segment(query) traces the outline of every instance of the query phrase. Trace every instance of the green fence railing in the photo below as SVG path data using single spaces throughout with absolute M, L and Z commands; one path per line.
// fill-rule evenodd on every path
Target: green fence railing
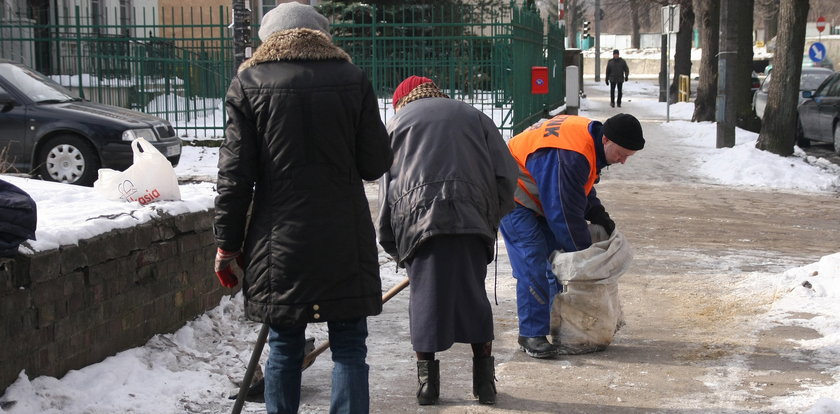
M 98 11 L 77 6 L 72 8 L 50 8 L 47 13 L 31 12 L 32 17 L 17 15 L 7 10 L 0 14 L 0 56 L 26 64 L 47 75 L 84 98 L 94 101 L 142 111 L 168 119 L 182 136 L 201 138 L 222 136 L 225 118 L 221 103 L 230 81 L 232 66 L 232 51 L 227 10 L 223 8 L 181 9 L 134 9 L 130 16 L 120 15 L 116 9 Z M 42 16 L 48 16 L 48 21 L 37 21 Z
M 348 6 L 335 3 L 325 3 L 319 10 L 332 21 L 333 41 L 353 56 L 355 63 L 369 73 L 373 84 L 379 95 L 387 99 L 402 80 L 411 75 L 430 77 L 450 96 L 470 103 L 492 117 L 501 129 L 511 130 L 510 109 L 511 57 L 508 52 L 511 36 L 511 9 L 507 7 L 480 7 L 452 4 L 435 6 L 406 4 L 386 7 L 358 3 Z M 384 108 L 386 122 L 391 112 L 389 108 Z
M 225 119 L 222 101 L 234 69 L 229 7 L 106 10 L 78 8 L 31 11 L 22 13 L 0 10 L 0 57 L 25 63 L 91 100 L 134 109 L 167 118 L 182 137 L 197 139 L 222 137 Z M 395 87 L 410 74 L 430 77 L 452 97 L 470 103 L 491 116 L 506 137 L 512 136 L 564 102 L 563 32 L 553 24 L 544 37 L 543 23 L 533 6 L 499 5 L 480 7 L 455 1 L 425 4 L 397 4 L 385 7 L 361 3 L 324 2 L 318 9 L 330 19 L 333 41 L 351 55 L 355 63 L 367 72 L 380 99 L 384 120 L 393 115 L 390 98 Z M 530 67 L 549 66 L 550 88 L 548 95 L 530 94 Z M 252 26 L 252 38 L 257 41 L 257 23 Z M 252 16 L 251 22 L 258 22 L 258 16 Z

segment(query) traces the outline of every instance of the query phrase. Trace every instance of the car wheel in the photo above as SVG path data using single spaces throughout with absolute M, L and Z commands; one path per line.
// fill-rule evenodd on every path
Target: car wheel
M 833 138 L 834 150 L 836 154 L 840 154 L 840 120 L 835 123 L 833 134 Z
M 797 121 L 797 126 L 795 138 L 795 144 L 802 148 L 810 147 L 810 140 L 804 136 L 804 131 L 800 121 Z
M 38 161 L 39 169 L 39 174 L 43 180 L 79 185 L 91 186 L 97 177 L 100 163 L 95 151 L 87 141 L 80 137 L 72 135 L 60 135 L 51 139 L 42 147 Z

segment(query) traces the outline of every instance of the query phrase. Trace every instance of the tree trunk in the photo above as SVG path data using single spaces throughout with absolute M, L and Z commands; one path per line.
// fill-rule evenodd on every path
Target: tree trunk
M 640 5 L 638 0 L 630 0 L 631 24 L 632 29 L 631 40 L 631 47 L 635 49 L 640 49 L 640 16 L 639 11 Z
M 692 120 L 696 122 L 711 121 L 715 120 L 718 57 L 719 43 L 719 26 L 720 0 L 695 0 L 695 7 L 699 20 L 700 40 L 702 52 L 699 74 L 699 81 L 695 103 L 695 109 Z
M 679 0 L 680 10 L 679 22 L 680 26 L 676 37 L 676 41 L 674 59 L 674 71 L 670 90 L 669 103 L 677 103 L 679 81 L 680 75 L 690 76 L 691 66 L 691 50 L 694 22 L 694 12 L 691 0 Z
M 576 0 L 568 0 L 565 2 L 566 6 L 566 35 L 568 40 L 569 48 L 578 48 L 577 35 L 578 29 L 580 22 L 577 16 L 577 4 Z
M 735 102 L 736 108 L 735 121 L 737 127 L 754 132 L 759 132 L 761 122 L 752 109 L 752 98 L 751 87 L 753 51 L 752 46 L 752 35 L 754 4 L 754 0 L 740 0 L 736 3 L 738 8 L 736 18 L 738 22 L 737 45 L 736 81 Z
M 765 33 L 764 39 L 765 43 L 769 42 L 772 38 L 776 36 L 778 28 L 779 0 L 762 0 L 763 12 L 762 14 L 764 23 Z
M 782 0 L 779 9 L 779 29 L 774 57 L 773 75 L 768 93 L 768 101 L 765 109 L 764 120 L 756 145 L 758 149 L 765 150 L 780 155 L 788 156 L 792 154 L 798 123 L 798 114 L 796 110 L 798 99 L 802 59 L 804 49 L 806 21 L 809 8 L 809 0 Z

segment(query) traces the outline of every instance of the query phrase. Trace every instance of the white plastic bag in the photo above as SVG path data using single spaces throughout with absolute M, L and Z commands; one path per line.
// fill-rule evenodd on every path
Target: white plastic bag
M 98 179 L 93 185 L 94 189 L 111 201 L 120 199 L 130 202 L 136 201 L 143 205 L 160 200 L 180 200 L 181 196 L 176 174 L 170 162 L 153 146 L 143 138 L 138 138 L 131 142 L 133 153 L 133 163 L 129 168 L 122 172 L 111 169 L 99 169 L 98 174 Z
M 626 240 L 620 232 L 614 231 L 611 237 L 607 237 L 602 227 L 597 225 L 590 225 L 593 245 L 581 251 L 571 252 L 554 252 L 551 259 L 553 272 L 564 286 L 564 291 L 556 295 L 553 301 L 551 312 L 551 329 L 552 343 L 559 345 L 560 354 L 578 354 L 602 351 L 611 343 L 615 333 L 625 324 L 618 294 L 618 279 L 627 269 L 632 259 L 632 253 Z

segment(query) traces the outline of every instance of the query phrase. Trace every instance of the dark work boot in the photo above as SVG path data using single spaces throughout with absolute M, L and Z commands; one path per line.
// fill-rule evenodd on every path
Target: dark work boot
M 529 337 L 519 336 L 518 341 L 521 350 L 525 352 L 528 355 L 535 358 L 551 358 L 557 355 L 556 347 L 547 340 L 545 336 L 535 337 Z
M 495 404 L 496 400 L 496 394 L 494 361 L 494 357 L 490 356 L 486 357 L 473 357 L 473 393 L 478 399 L 481 404 Z
M 417 400 L 419 405 L 433 405 L 438 402 L 440 385 L 439 370 L 439 360 L 429 361 L 431 360 L 419 360 L 417 363 L 417 371 L 419 387 L 417 393 Z

